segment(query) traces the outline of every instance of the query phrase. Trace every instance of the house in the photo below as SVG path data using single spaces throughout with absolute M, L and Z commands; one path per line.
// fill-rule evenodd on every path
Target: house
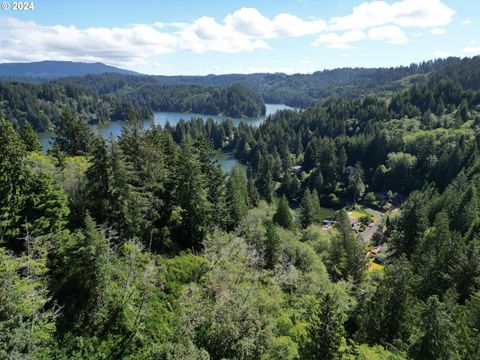
M 367 256 L 368 258 L 373 257 L 374 257 L 379 253 L 380 253 L 382 249 L 381 248 L 380 246 L 377 246 L 373 248 L 368 251 Z
M 326 219 L 324 220 L 323 221 L 323 225 L 332 225 L 336 224 L 336 221 L 327 219 Z
M 302 166 L 298 165 L 294 166 L 290 169 L 294 172 L 297 173 L 301 171 L 302 170 Z
M 381 251 L 381 247 L 379 246 L 377 246 L 375 247 L 371 249 L 370 248 L 370 253 L 374 254 L 372 255 L 376 255 Z

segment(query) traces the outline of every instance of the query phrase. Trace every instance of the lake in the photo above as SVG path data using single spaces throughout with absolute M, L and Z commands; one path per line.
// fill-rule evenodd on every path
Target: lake
M 168 123 L 173 126 L 179 123 L 182 119 L 187 121 L 193 118 L 201 118 L 205 120 L 211 118 L 216 122 L 220 122 L 230 118 L 236 127 L 242 122 L 255 126 L 259 126 L 268 116 L 274 114 L 277 110 L 292 109 L 284 104 L 266 104 L 266 115 L 252 118 L 233 118 L 225 116 L 217 116 L 189 113 L 165 112 L 158 112 L 154 113 L 154 120 L 144 120 L 144 128 L 147 129 L 151 128 L 152 124 L 164 126 Z M 115 137 L 121 135 L 123 125 L 123 121 L 113 121 L 102 126 L 98 125 L 91 125 L 90 127 L 93 133 L 98 134 L 107 139 L 112 136 Z M 238 161 L 230 154 L 225 154 L 221 152 L 217 152 L 216 158 L 222 166 L 225 171 L 229 171 Z M 37 134 L 44 151 L 47 151 L 54 136 L 54 132 L 42 132 Z

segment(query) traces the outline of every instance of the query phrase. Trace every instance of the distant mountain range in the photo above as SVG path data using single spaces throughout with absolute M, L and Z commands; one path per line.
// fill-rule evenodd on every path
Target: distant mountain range
M 138 73 L 97 62 L 95 63 L 89 63 L 65 61 L 39 61 L 41 62 L 19 63 L 6 63 L 0 64 L 0 78 L 16 80 L 14 79 L 35 79 L 42 80 L 70 76 L 97 75 L 107 73 L 114 73 L 126 75 L 140 75 Z

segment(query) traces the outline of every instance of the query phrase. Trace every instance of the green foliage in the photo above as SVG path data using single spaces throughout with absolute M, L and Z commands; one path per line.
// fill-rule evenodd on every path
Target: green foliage
M 210 222 L 208 218 L 208 214 L 211 205 L 207 198 L 205 178 L 201 171 L 201 165 L 199 160 L 193 151 L 191 143 L 187 141 L 183 145 L 179 155 L 177 179 L 177 187 L 175 190 L 175 196 L 180 208 L 180 223 L 178 229 L 180 236 L 184 242 L 184 246 L 193 249 L 200 249 L 202 246 L 202 242 L 206 235 L 210 226 Z
M 0 150 L 0 243 L 13 242 L 21 233 L 21 223 L 25 220 L 21 218 L 21 211 L 24 206 L 26 191 L 27 171 L 24 165 L 25 151 L 25 146 L 11 124 L 2 116 L 0 119 L 0 141 L 1 145 Z
M 413 283 L 413 274 L 410 263 L 404 260 L 400 260 L 385 268 L 385 276 L 372 295 L 366 301 L 363 305 L 361 323 L 361 328 L 359 332 L 362 340 L 372 344 L 383 342 L 400 344 L 407 342 L 414 329 L 413 327 L 415 318 L 415 301 Z
M 293 219 L 288 203 L 288 202 L 285 196 L 282 196 L 279 201 L 278 204 L 277 209 L 274 215 L 273 216 L 273 221 L 277 224 L 285 228 L 286 229 L 293 229 L 294 226 Z
M 265 265 L 267 269 L 273 269 L 276 264 L 279 260 L 280 252 L 280 238 L 276 231 L 273 221 L 268 220 L 265 225 L 266 229 L 264 244 L 264 251 Z
M 343 341 L 344 333 L 342 314 L 338 306 L 336 299 L 331 295 L 327 294 L 323 298 L 318 308 L 314 310 L 312 316 L 309 320 L 309 324 L 307 328 L 307 338 L 301 351 L 303 359 L 336 359 L 340 358 L 340 347 Z
M 91 217 L 87 215 L 82 230 L 63 239 L 65 243 L 60 245 L 55 254 L 53 260 L 56 271 L 52 277 L 52 287 L 54 291 L 56 300 L 63 308 L 63 313 L 59 327 L 77 334 L 91 335 L 95 333 L 100 322 L 104 321 L 105 314 L 103 308 L 106 304 L 106 291 L 111 274 L 110 265 L 109 245 L 104 233 L 99 229 Z
M 165 78 L 125 78 L 112 75 L 61 80 L 48 85 L 8 85 L 2 95 L 6 99 L 8 120 L 0 119 L 0 358 L 117 359 L 401 359 L 409 357 L 421 359 L 476 359 L 480 353 L 480 234 L 478 121 L 477 58 L 424 64 L 412 68 L 384 70 L 384 82 L 408 74 L 432 74 L 409 79 L 419 82 L 405 91 L 355 99 L 334 98 L 302 111 L 280 111 L 259 127 L 199 119 L 144 131 L 141 120 L 157 106 L 217 112 L 227 107 L 239 115 L 260 109 L 262 101 L 240 85 L 227 88 L 164 84 Z M 325 215 L 319 200 L 338 209 L 353 197 L 354 202 L 368 189 L 364 201 L 375 202 L 374 192 L 386 196 L 393 208 L 372 240 L 383 245 L 366 253 L 367 232 L 356 237 L 344 208 L 338 212 L 334 229 L 318 225 Z M 61 130 L 52 154 L 40 154 L 29 122 L 38 107 L 27 95 L 30 111 L 13 91 L 26 87 L 45 104 L 45 113 L 59 112 L 50 118 Z M 103 107 L 102 118 L 128 118 L 121 136 L 107 145 L 103 139 L 91 139 L 85 120 Z M 246 173 L 235 167 L 228 177 L 212 158 L 214 149 L 228 150 L 246 164 Z M 383 264 L 384 271 L 364 272 L 378 250 L 375 260 Z M 294 229 L 289 204 L 298 210 L 300 229 Z M 351 211 L 365 225 L 372 220 L 366 212 Z M 277 75 L 266 81 L 259 73 L 249 79 L 262 79 L 276 89 Z M 294 101 L 302 102 L 325 96 L 313 92 Z M 307 82 L 326 73 L 292 76 Z M 37 126 L 49 125 L 50 119 L 39 116 Z M 286 90 L 289 100 L 297 84 Z M 106 93 L 97 95 L 101 83 Z
M 28 182 L 27 193 L 25 200 L 24 208 L 20 215 L 25 222 L 24 224 L 25 232 L 32 236 L 36 237 L 44 235 L 52 235 L 62 230 L 65 226 L 69 210 L 65 193 L 56 185 L 52 176 L 47 173 L 40 173 L 39 175 L 31 177 Z
M 373 192 L 369 192 L 364 196 L 363 200 L 369 203 L 374 203 L 376 201 L 376 197 L 374 193 Z
M 24 125 L 20 131 L 20 135 L 27 151 L 42 151 L 42 147 L 39 141 L 35 131 L 32 125 L 29 122 Z
M 227 206 L 229 213 L 230 222 L 229 227 L 232 229 L 238 226 L 243 218 L 245 217 L 248 210 L 249 200 L 248 195 L 247 182 L 244 173 L 239 166 L 234 166 L 231 171 L 226 186 L 226 194 Z
M 106 214 L 107 218 L 107 223 L 114 226 L 123 240 L 131 239 L 136 236 L 140 236 L 145 227 L 146 200 L 135 184 L 135 173 L 130 162 L 129 163 L 118 144 L 113 142 L 110 148 L 110 152 L 107 165 L 109 186 L 107 196 L 108 206 Z
M 52 311 L 48 309 L 48 292 L 45 285 L 47 270 L 45 265 L 46 253 L 44 245 L 28 237 L 29 253 L 18 257 L 8 252 L 4 248 L 0 248 L 0 358 L 7 359 L 34 359 L 42 353 L 44 348 L 51 345 L 55 330 L 55 324 Z
M 307 188 L 304 193 L 302 201 L 300 207 L 300 223 L 303 228 L 305 228 L 314 223 L 320 223 L 320 205 L 318 195 L 315 189 L 312 194 L 308 188 Z
M 353 204 L 355 205 L 358 198 L 362 196 L 365 190 L 365 186 L 363 181 L 364 173 L 360 163 L 357 162 L 351 173 L 349 177 L 349 185 L 353 194 Z
M 436 296 L 429 298 L 422 314 L 422 334 L 412 349 L 412 356 L 417 358 L 452 359 L 459 359 L 459 347 L 460 345 L 455 337 L 455 330 L 452 321 L 449 316 L 448 311 L 440 302 Z
M 390 351 L 381 346 L 377 345 L 377 346 L 370 347 L 364 344 L 355 347 L 355 359 L 362 360 L 402 360 L 407 359 L 406 354 L 397 351 L 395 352 Z
M 87 155 L 91 146 L 91 134 L 86 122 L 80 118 L 77 115 L 72 108 L 67 108 L 62 113 L 60 122 L 56 130 L 56 135 L 54 145 L 58 147 L 58 149 L 67 155 L 75 156 L 76 155 Z
M 333 237 L 330 246 L 328 258 L 328 265 L 329 271 L 333 279 L 337 280 L 341 279 L 346 280 L 350 279 L 358 283 L 361 279 L 362 274 L 366 267 L 365 250 L 361 243 L 354 234 L 349 223 L 347 213 L 342 209 L 337 215 L 336 233 Z

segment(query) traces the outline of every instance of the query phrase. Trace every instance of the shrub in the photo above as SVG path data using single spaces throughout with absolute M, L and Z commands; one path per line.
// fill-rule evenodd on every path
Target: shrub
M 367 203 L 372 203 L 376 201 L 377 200 L 375 194 L 372 192 L 368 192 L 364 197 L 364 201 L 369 202 Z

